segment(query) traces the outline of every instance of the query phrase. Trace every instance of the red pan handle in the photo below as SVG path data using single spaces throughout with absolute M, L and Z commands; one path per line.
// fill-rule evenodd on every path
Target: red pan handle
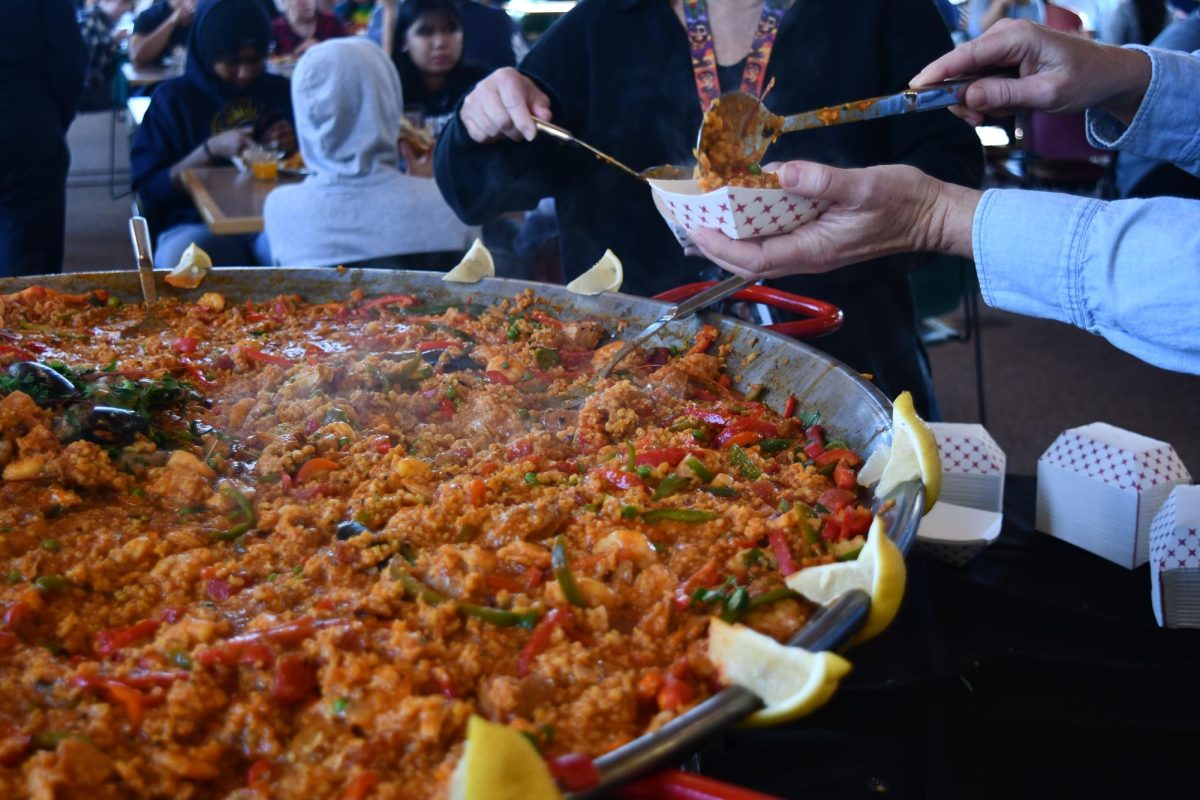
M 808 319 L 785 322 L 764 326 L 769 330 L 795 338 L 808 339 L 830 334 L 839 329 L 844 321 L 844 313 L 840 308 L 830 303 L 794 294 L 770 287 L 752 284 L 735 293 L 730 299 L 766 304 L 772 307 L 805 315 Z M 676 303 L 691 297 L 715 285 L 717 281 L 703 281 L 679 286 L 657 295 L 654 299 Z
M 616 789 L 613 795 L 621 800 L 780 800 L 773 796 L 729 784 L 696 774 L 673 770 L 667 770 Z

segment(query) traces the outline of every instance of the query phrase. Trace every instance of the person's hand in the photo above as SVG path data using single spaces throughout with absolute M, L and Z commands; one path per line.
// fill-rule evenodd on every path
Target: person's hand
M 249 127 L 244 127 L 225 131 L 210 137 L 207 141 L 207 150 L 215 158 L 231 159 L 242 152 L 253 144 L 253 129 Z
M 195 0 L 170 0 L 170 5 L 173 10 L 172 16 L 177 26 L 185 26 L 190 25 L 193 20 L 195 9 Z
M 490 143 L 505 138 L 516 141 L 523 139 L 532 142 L 537 132 L 533 118 L 549 121 L 552 117 L 549 98 L 527 77 L 510 66 L 497 70 L 477 84 L 464 101 L 459 115 L 472 139 L 480 143 Z
M 295 132 L 291 123 L 285 119 L 279 119 L 266 129 L 262 135 L 260 141 L 281 151 L 286 155 L 296 152 L 297 146 Z
M 414 177 L 433 178 L 433 150 L 428 150 L 418 156 L 416 151 L 409 142 L 402 139 L 399 144 L 400 152 L 405 162 L 407 174 Z
M 781 186 L 791 194 L 833 203 L 819 218 L 787 234 L 752 240 L 732 240 L 716 230 L 700 229 L 690 233 L 693 241 L 709 259 L 728 270 L 755 281 L 798 273 L 821 273 L 864 260 L 904 252 L 937 251 L 970 257 L 972 221 L 981 193 L 933 179 L 913 167 L 897 165 L 845 170 L 808 162 L 790 162 L 780 170 Z
M 1127 123 L 1132 119 L 1149 83 L 1151 67 L 1149 58 L 1142 52 L 1093 43 L 1082 37 L 1052 30 L 1025 20 L 999 20 L 979 38 L 959 47 L 928 65 L 909 84 L 913 86 L 928 85 L 952 78 L 1002 67 L 1018 67 L 1019 78 L 990 77 L 979 80 L 969 86 L 964 96 L 964 105 L 952 107 L 951 111 L 973 124 L 980 124 L 986 114 L 1005 114 L 1021 108 L 1057 113 L 1075 113 L 1098 105 Z

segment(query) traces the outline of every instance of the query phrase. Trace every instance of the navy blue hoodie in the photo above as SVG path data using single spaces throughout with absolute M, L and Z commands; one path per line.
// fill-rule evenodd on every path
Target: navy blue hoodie
M 242 90 L 221 80 L 206 61 L 196 41 L 212 9 L 228 3 L 248 4 L 260 9 L 257 0 L 202 0 L 191 28 L 191 41 L 184 75 L 165 82 L 157 89 L 142 124 L 135 135 L 131 155 L 132 181 L 152 226 L 159 231 L 177 225 L 201 220 L 190 198 L 175 187 L 170 178 L 171 168 L 213 135 L 233 128 L 252 126 L 261 131 L 264 122 L 284 117 L 293 120 L 288 80 L 264 72 L 253 84 Z

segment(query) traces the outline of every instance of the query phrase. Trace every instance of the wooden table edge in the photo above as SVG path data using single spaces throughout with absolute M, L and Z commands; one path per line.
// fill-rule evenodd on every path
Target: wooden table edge
M 206 225 L 213 234 L 220 235 L 229 235 L 261 233 L 264 228 L 262 217 L 228 217 L 223 213 L 194 169 L 188 169 L 183 172 L 183 181 Z

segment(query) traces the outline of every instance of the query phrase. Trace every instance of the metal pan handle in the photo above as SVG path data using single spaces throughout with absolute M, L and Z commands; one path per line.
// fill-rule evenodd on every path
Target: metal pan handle
M 827 302 L 787 292 L 771 287 L 754 284 L 746 287 L 731 296 L 732 299 L 765 304 L 774 308 L 801 314 L 810 318 L 763 326 L 769 330 L 798 339 L 809 339 L 833 333 L 841 327 L 844 321 L 844 313 L 839 307 Z M 655 299 L 676 303 L 700 293 L 716 285 L 717 281 L 704 281 L 679 286 L 657 295 Z

